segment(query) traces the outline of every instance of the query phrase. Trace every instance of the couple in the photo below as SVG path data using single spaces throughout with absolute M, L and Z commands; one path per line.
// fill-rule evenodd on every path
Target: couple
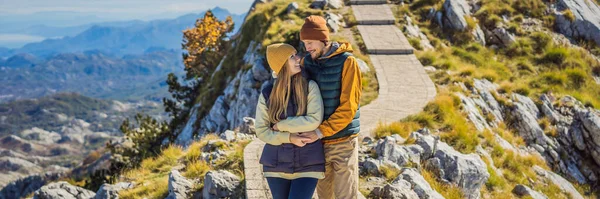
M 359 117 L 359 102 L 362 90 L 361 75 L 356 59 L 351 55 L 352 49 L 350 43 L 340 43 L 329 40 L 329 30 L 324 19 L 319 16 L 308 16 L 300 31 L 300 38 L 310 55 L 302 58 L 296 55 L 295 48 L 287 44 L 272 44 L 267 47 L 266 54 L 268 64 L 273 71 L 274 81 L 263 87 L 256 110 L 256 126 L 257 137 L 266 143 L 260 161 L 266 178 L 274 199 L 311 199 L 316 187 L 319 199 L 342 198 L 340 199 L 356 198 L 358 193 L 358 149 Z

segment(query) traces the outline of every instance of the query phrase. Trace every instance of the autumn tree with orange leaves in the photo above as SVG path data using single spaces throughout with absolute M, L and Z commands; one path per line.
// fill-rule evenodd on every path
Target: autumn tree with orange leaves
M 196 21 L 195 27 L 187 29 L 183 31 L 183 41 L 182 48 L 188 52 L 184 56 L 184 63 L 187 74 L 187 79 L 194 78 L 202 78 L 214 69 L 225 54 L 228 43 L 225 39 L 227 33 L 231 32 L 233 28 L 233 22 L 231 17 L 227 17 L 224 21 L 221 21 L 215 17 L 211 11 L 207 11 L 203 18 Z
M 218 20 L 209 9 L 205 14 L 203 18 L 197 19 L 193 27 L 183 31 L 183 38 L 182 47 L 185 51 L 183 58 L 186 74 L 183 83 L 179 81 L 177 76 L 172 73 L 169 74 L 166 82 L 168 85 L 171 98 L 163 98 L 163 103 L 165 110 L 172 118 L 169 125 L 171 129 L 175 129 L 185 121 L 191 108 L 200 92 L 201 86 L 215 69 L 228 50 L 229 42 L 227 39 L 227 33 L 232 32 L 234 24 L 230 16 L 223 21 Z

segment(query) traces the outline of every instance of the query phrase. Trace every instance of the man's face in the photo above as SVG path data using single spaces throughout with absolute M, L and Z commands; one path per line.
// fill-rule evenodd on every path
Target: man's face
M 323 49 L 325 48 L 325 44 L 323 42 L 316 40 L 302 40 L 304 44 L 307 51 L 308 52 L 310 53 L 312 59 L 315 59 L 319 57 L 323 54 Z

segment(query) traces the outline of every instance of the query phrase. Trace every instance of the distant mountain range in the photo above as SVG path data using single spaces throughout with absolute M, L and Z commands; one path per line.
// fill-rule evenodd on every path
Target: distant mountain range
M 187 28 L 193 27 L 196 20 L 204 16 L 204 12 L 199 14 L 190 14 L 167 20 L 110 22 L 92 25 L 86 30 L 72 37 L 68 36 L 61 39 L 48 39 L 41 42 L 31 43 L 19 49 L 0 48 L 0 103 L 20 99 L 36 98 L 59 92 L 75 92 L 91 97 L 121 100 L 148 100 L 159 101 L 164 97 L 169 96 L 165 81 L 168 73 L 174 72 L 179 75 L 184 74 L 181 53 L 182 31 Z M 226 10 L 217 7 L 211 10 L 219 18 L 223 19 L 231 15 L 237 27 L 241 25 L 244 15 L 232 15 Z M 69 28 L 56 31 L 64 33 Z
M 0 49 L 0 57 L 6 57 L 21 53 L 29 53 L 37 56 L 46 58 L 59 53 L 70 52 L 81 52 L 89 50 L 100 50 L 120 55 L 140 53 L 152 48 L 181 49 L 182 30 L 193 26 L 197 18 L 203 17 L 204 12 L 197 14 L 187 14 L 174 19 L 166 19 L 147 21 L 136 20 L 128 21 L 95 23 L 75 26 L 63 27 L 59 27 L 40 25 L 29 27 L 16 28 L 0 31 L 0 33 L 27 34 L 48 37 L 55 37 L 66 36 L 59 39 L 47 39 L 40 42 L 36 42 L 27 44 L 21 48 L 8 50 L 4 49 Z M 243 21 L 245 15 L 241 15 L 231 14 L 228 10 L 217 7 L 211 10 L 219 19 L 225 19 L 228 15 L 232 17 L 237 29 Z
M 13 56 L 6 60 L 0 62 L 0 84 L 4 86 L 0 90 L 0 102 L 12 101 L 16 99 L 35 98 L 58 92 L 77 92 L 87 96 L 123 100 L 149 100 L 158 101 L 163 97 L 168 96 L 165 81 L 168 73 L 173 72 L 177 74 L 183 74 L 183 67 L 180 53 L 176 50 L 149 52 L 139 55 L 128 55 L 120 58 L 97 50 L 80 53 L 62 53 L 47 59 L 38 58 L 34 55 L 24 53 Z

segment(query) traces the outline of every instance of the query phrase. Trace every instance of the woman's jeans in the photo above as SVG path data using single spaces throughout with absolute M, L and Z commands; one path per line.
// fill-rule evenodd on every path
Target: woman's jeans
M 272 193 L 273 199 L 311 199 L 315 190 L 318 180 L 317 178 L 298 178 L 293 180 L 289 180 L 282 178 L 270 177 L 266 177 L 269 186 Z

